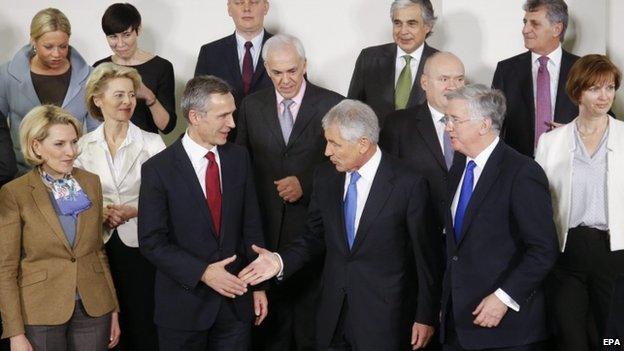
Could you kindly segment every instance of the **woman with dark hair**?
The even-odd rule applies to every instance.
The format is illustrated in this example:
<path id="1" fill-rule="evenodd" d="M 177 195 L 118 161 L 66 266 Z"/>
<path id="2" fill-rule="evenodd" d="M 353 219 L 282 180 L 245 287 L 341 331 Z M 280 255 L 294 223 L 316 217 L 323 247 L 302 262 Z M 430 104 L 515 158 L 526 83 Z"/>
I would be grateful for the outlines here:
<path id="1" fill-rule="evenodd" d="M 138 127 L 146 131 L 154 133 L 169 133 L 175 128 L 176 122 L 174 91 L 174 74 L 172 65 L 168 60 L 138 48 L 138 41 L 141 31 L 141 17 L 138 11 L 133 5 L 126 3 L 115 3 L 107 8 L 102 18 L 102 27 L 113 55 L 95 62 L 94 67 L 104 62 L 112 62 L 116 64 L 135 68 L 141 76 L 143 82 L 136 92 L 137 104 L 131 120 Z"/>
<path id="2" fill-rule="evenodd" d="M 536 153 L 536 160 L 544 169 L 548 176 L 561 253 L 549 280 L 551 299 L 550 306 L 554 309 L 555 331 L 557 350 L 574 351 L 601 350 L 615 279 L 624 272 L 624 182 L 624 123 L 608 115 L 621 81 L 621 72 L 605 55 L 587 55 L 576 61 L 569 72 L 566 91 L 571 100 L 579 106 L 579 115 L 570 123 L 542 135 L 539 141 Z"/>

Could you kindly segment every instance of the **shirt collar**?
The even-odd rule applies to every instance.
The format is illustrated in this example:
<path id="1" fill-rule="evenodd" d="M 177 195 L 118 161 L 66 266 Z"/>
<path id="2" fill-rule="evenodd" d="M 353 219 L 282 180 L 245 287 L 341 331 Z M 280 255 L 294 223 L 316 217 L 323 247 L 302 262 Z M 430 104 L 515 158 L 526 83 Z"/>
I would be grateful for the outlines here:
<path id="1" fill-rule="evenodd" d="M 558 47 L 547 55 L 546 55 L 549 59 L 549 63 L 554 64 L 555 67 L 559 67 L 561 62 L 562 56 L 562 48 L 560 44 L 559 43 Z M 536 54 L 538 53 L 531 52 L 532 63 L 540 65 L 539 64 L 538 60 L 542 55 Z"/>
<path id="2" fill-rule="evenodd" d="M 405 55 L 410 55 L 413 59 L 420 60 L 421 57 L 424 49 L 424 43 L 425 45 L 424 41 L 415 51 L 410 54 L 408 54 L 404 51 L 397 45 L 397 57 L 396 55 L 397 60 L 401 58 Z"/>
<path id="3" fill-rule="evenodd" d="M 141 140 L 142 137 L 140 129 L 131 122 L 129 124 L 125 140 L 120 147 L 120 149 L 137 141 Z M 108 148 L 108 145 L 104 133 L 104 124 L 106 123 L 101 123 L 93 132 L 93 138 L 91 140 Z"/>
<path id="4" fill-rule="evenodd" d="M 218 150 L 217 146 L 213 146 L 210 150 L 204 147 L 193 140 L 189 135 L 188 130 L 185 134 L 182 139 L 182 144 L 193 164 L 195 164 L 200 161 L 204 159 L 208 152 L 211 151 L 218 156 Z"/>
<path id="5" fill-rule="evenodd" d="M 365 179 L 368 183 L 372 183 L 380 163 L 382 155 L 382 153 L 379 147 L 375 145 L 376 150 L 373 156 L 361 167 L 356 171 L 360 174 L 361 178 Z M 352 172 L 347 172 L 348 178 L 349 180 Z"/>
<path id="6" fill-rule="evenodd" d="M 261 31 L 261 32 L 250 40 L 249 41 L 254 45 L 251 47 L 257 50 L 262 47 L 262 43 L 264 36 L 264 30 Z M 239 34 L 238 31 L 235 31 L 235 35 L 237 43 L 238 48 L 244 52 L 245 48 L 244 46 L 247 41 L 244 37 Z"/>
<path id="7" fill-rule="evenodd" d="M 488 160 L 490 156 L 494 150 L 500 139 L 498 136 L 491 142 L 491 144 L 482 151 L 473 159 L 469 157 L 466 157 L 466 162 L 468 163 L 470 161 L 474 161 L 479 168 L 483 169 Z"/>
<path id="8" fill-rule="evenodd" d="M 298 93 L 294 97 L 290 99 L 293 100 L 297 106 L 300 106 L 302 102 L 303 97 L 305 93 L 306 87 L 306 83 L 305 79 L 304 79 Z M 275 90 L 276 97 L 278 106 L 284 101 L 284 97 L 278 92 L 280 91 Z"/>
<path id="9" fill-rule="evenodd" d="M 444 113 L 441 112 L 434 108 L 431 104 L 427 103 L 428 106 L 434 122 L 437 122 L 441 123 L 440 120 L 440 119 L 444 117 Z"/>

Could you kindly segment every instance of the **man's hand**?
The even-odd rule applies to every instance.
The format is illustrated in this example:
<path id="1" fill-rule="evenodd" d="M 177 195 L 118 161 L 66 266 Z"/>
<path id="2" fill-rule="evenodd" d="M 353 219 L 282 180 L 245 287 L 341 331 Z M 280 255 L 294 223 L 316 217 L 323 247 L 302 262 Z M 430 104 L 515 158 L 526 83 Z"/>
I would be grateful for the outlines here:
<path id="1" fill-rule="evenodd" d="M 233 298 L 237 295 L 242 295 L 247 292 L 247 284 L 237 277 L 231 274 L 225 270 L 225 267 L 236 260 L 236 255 L 235 255 L 209 265 L 202 276 L 201 280 L 207 285 L 220 294 L 226 297 Z"/>
<path id="2" fill-rule="evenodd" d="M 111 349 L 113 348 L 118 344 L 120 337 L 121 332 L 119 323 L 118 318 L 118 312 L 113 312 L 111 316 L 111 324 L 109 340 L 108 348 Z"/>
<path id="3" fill-rule="evenodd" d="M 497 327 L 508 310 L 508 306 L 503 303 L 494 293 L 492 293 L 483 299 L 477 307 L 472 313 L 476 317 L 473 322 L 473 323 L 482 327 L 490 328 Z"/>
<path id="4" fill-rule="evenodd" d="M 14 336 L 10 337 L 10 350 L 15 351 L 33 351 L 33 348 L 28 340 L 25 335 L 26 334 L 21 334 Z"/>
<path id="5" fill-rule="evenodd" d="M 411 340 L 412 350 L 420 349 L 425 347 L 429 342 L 434 332 L 434 327 L 423 324 L 420 324 L 415 322 L 412 327 L 412 333 Z"/>
<path id="6" fill-rule="evenodd" d="M 238 276 L 242 281 L 248 284 L 256 285 L 275 276 L 280 272 L 281 268 L 279 260 L 276 254 L 255 245 L 252 245 L 252 250 L 260 255 L 257 258 L 240 272 Z"/>
<path id="7" fill-rule="evenodd" d="M 105 207 L 104 214 L 104 221 L 107 226 L 112 229 L 122 224 L 127 222 L 131 218 L 137 217 L 138 213 L 137 208 L 129 205 L 121 205 L 110 204 Z"/>
<path id="8" fill-rule="evenodd" d="M 294 176 L 289 176 L 282 179 L 275 181 L 274 182 L 280 197 L 287 202 L 296 202 L 302 197 L 303 193 L 299 180 Z"/>
<path id="9" fill-rule="evenodd" d="M 253 291 L 254 308 L 255 316 L 256 316 L 254 325 L 259 326 L 266 317 L 268 313 L 268 301 L 266 295 L 264 291 Z"/>

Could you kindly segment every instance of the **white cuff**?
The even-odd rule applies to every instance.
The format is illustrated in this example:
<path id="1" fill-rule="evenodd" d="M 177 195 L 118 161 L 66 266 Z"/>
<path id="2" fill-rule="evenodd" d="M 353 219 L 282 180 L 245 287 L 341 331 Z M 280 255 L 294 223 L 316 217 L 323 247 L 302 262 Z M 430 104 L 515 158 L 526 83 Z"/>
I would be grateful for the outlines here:
<path id="1" fill-rule="evenodd" d="M 276 277 L 276 279 L 281 281 L 283 278 L 283 268 L 284 266 L 283 261 L 279 253 L 275 252 L 274 253 L 277 257 L 279 261 L 280 269 Z"/>
<path id="2" fill-rule="evenodd" d="M 515 301 L 506 293 L 500 288 L 498 288 L 495 292 L 496 297 L 502 302 L 514 311 L 519 312 L 520 308 L 520 307 L 516 301 Z"/>

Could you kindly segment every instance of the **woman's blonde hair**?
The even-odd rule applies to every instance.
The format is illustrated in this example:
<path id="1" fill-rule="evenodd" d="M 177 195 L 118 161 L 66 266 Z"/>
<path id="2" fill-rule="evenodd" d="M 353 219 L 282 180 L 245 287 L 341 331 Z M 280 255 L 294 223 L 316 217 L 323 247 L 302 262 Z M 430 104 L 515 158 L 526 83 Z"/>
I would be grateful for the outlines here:
<path id="1" fill-rule="evenodd" d="M 88 111 L 93 117 L 100 121 L 104 120 L 101 110 L 95 103 L 93 99 L 103 94 L 107 86 L 107 82 L 112 79 L 121 78 L 126 78 L 132 80 L 135 92 L 139 89 L 142 81 L 140 75 L 136 69 L 130 67 L 118 65 L 111 62 L 107 62 L 99 65 L 91 72 L 86 85 L 85 96 L 85 100 Z"/>
<path id="2" fill-rule="evenodd" d="M 50 127 L 54 125 L 71 125 L 75 129 L 77 138 L 81 137 L 83 133 L 81 124 L 71 113 L 55 105 L 42 105 L 32 109 L 24 118 L 20 124 L 20 129 L 19 129 L 21 150 L 25 160 L 32 166 L 37 166 L 43 164 L 43 159 L 34 152 L 33 145 L 35 140 L 41 142 L 48 136 Z"/>
<path id="3" fill-rule="evenodd" d="M 67 17 L 59 10 L 55 8 L 47 8 L 38 12 L 32 19 L 30 27 L 30 35 L 32 39 L 36 40 L 48 32 L 61 31 L 65 33 L 69 36 L 71 36 L 71 26 Z"/>

